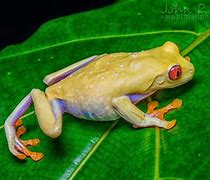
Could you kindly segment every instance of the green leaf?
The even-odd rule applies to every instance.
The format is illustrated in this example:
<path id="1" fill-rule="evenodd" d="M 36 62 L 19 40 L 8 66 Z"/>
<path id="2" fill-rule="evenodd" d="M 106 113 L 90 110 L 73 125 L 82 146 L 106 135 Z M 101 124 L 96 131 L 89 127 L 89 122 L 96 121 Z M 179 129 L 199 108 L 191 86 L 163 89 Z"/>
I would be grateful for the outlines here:
<path id="1" fill-rule="evenodd" d="M 208 179 L 210 166 L 210 146 L 208 145 L 210 136 L 209 115 L 209 70 L 210 45 L 209 38 L 210 30 L 208 1 L 191 1 L 187 2 L 175 1 L 154 1 L 120 0 L 114 4 L 104 8 L 61 18 L 47 22 L 30 38 L 24 43 L 6 48 L 0 52 L 0 70 L 1 74 L 0 83 L 0 126 L 1 139 L 0 144 L 1 153 L 0 158 L 0 174 L 7 179 L 25 179 L 29 177 L 33 179 L 65 179 L 69 178 L 82 179 Z M 187 84 L 177 88 L 163 91 L 154 98 L 160 101 L 161 105 L 167 104 L 177 97 L 183 100 L 183 108 L 167 115 L 167 120 L 177 118 L 177 126 L 169 131 L 156 128 L 150 128 L 139 130 L 133 129 L 130 124 L 122 120 L 114 122 L 92 122 L 78 119 L 70 115 L 65 115 L 62 135 L 58 139 L 53 140 L 43 135 L 39 128 L 32 107 L 24 119 L 24 124 L 28 130 L 23 138 L 40 138 L 41 144 L 31 149 L 45 153 L 45 158 L 39 162 L 34 162 L 30 159 L 21 161 L 13 157 L 9 152 L 3 127 L 3 122 L 24 96 L 29 93 L 32 88 L 39 88 L 43 90 L 47 87 L 41 82 L 45 75 L 92 55 L 122 51 L 133 52 L 151 48 L 162 45 L 166 41 L 173 41 L 179 45 L 183 55 L 189 54 L 196 69 L 195 78 Z M 163 13 L 167 4 L 168 8 L 177 6 L 179 10 L 171 12 Z M 141 103 L 141 108 L 145 110 L 145 103 Z"/>

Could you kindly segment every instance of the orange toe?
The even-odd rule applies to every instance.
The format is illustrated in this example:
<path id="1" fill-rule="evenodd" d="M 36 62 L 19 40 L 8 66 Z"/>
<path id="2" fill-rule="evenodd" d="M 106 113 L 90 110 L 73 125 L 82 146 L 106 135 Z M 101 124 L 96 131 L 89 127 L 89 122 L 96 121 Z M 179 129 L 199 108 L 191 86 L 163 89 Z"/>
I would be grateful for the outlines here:
<path id="1" fill-rule="evenodd" d="M 168 122 L 168 124 L 166 128 L 166 129 L 170 129 L 174 127 L 176 124 L 176 120 L 171 120 L 173 121 Z"/>
<path id="2" fill-rule="evenodd" d="M 30 151 L 27 147 L 24 147 L 18 150 L 22 152 L 24 156 L 26 156 L 30 157 L 35 161 L 41 160 L 44 156 L 44 154 L 42 153 Z"/>
<path id="3" fill-rule="evenodd" d="M 153 112 L 155 108 L 159 105 L 159 102 L 157 101 L 153 101 L 151 102 L 147 105 L 148 111 L 147 109 L 147 113 L 149 113 L 149 114 Z"/>
<path id="4" fill-rule="evenodd" d="M 174 108 L 180 108 L 182 105 L 182 100 L 178 99 L 174 99 L 176 100 L 172 100 L 174 101 L 171 103 L 173 107 L 174 105 Z"/>
<path id="5" fill-rule="evenodd" d="M 28 140 L 22 141 L 22 143 L 26 146 L 35 146 L 41 141 L 38 139 L 30 139 Z"/>
<path id="6" fill-rule="evenodd" d="M 17 156 L 17 158 L 21 159 L 25 159 L 27 157 L 31 157 L 34 161 L 38 161 L 42 159 L 44 156 L 44 154 L 43 153 L 35 152 L 30 151 L 27 147 L 28 146 L 35 146 L 41 141 L 38 139 L 33 139 L 25 140 L 21 140 L 20 137 L 22 135 L 26 132 L 26 128 L 23 126 L 22 125 L 22 120 L 18 120 L 15 125 L 16 125 L 17 129 L 16 135 L 19 140 L 22 144 L 22 146 L 17 146 L 16 149 L 20 152 Z"/>
<path id="7" fill-rule="evenodd" d="M 26 158 L 26 155 L 25 155 L 21 153 L 20 153 L 16 155 L 17 158 L 23 160 Z"/>
<path id="8" fill-rule="evenodd" d="M 21 127 L 18 127 L 16 134 L 18 138 L 26 132 L 26 128 L 23 126 L 19 126 Z"/>
<path id="9" fill-rule="evenodd" d="M 15 124 L 15 127 L 18 127 L 22 125 L 22 120 L 20 119 L 18 119 Z"/>
<path id="10" fill-rule="evenodd" d="M 38 161 L 41 160 L 44 156 L 44 154 L 43 153 L 33 152 L 30 154 L 30 156 L 34 161 Z"/>

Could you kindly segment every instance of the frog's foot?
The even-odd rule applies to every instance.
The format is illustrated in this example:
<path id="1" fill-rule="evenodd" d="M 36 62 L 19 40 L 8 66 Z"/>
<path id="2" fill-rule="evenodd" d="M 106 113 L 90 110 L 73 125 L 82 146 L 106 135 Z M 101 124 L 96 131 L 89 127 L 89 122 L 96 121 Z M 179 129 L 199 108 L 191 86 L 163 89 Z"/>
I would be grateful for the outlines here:
<path id="1" fill-rule="evenodd" d="M 151 114 L 151 115 L 156 117 L 166 122 L 166 126 L 165 129 L 170 129 L 174 127 L 176 123 L 176 120 L 173 120 L 169 122 L 164 119 L 164 115 L 169 111 L 171 110 L 180 108 L 182 105 L 182 100 L 178 99 L 176 99 L 172 101 L 173 102 L 164 107 L 160 109 L 155 110 L 156 106 L 157 108 L 158 102 L 154 101 L 150 102 L 147 107 L 148 107 L 148 111 L 147 113 Z"/>
<path id="2" fill-rule="evenodd" d="M 42 159 L 44 155 L 42 154 L 44 153 L 33 152 L 28 149 L 27 146 L 35 146 L 40 142 L 39 139 L 35 139 L 25 140 L 20 139 L 20 136 L 24 134 L 26 132 L 26 128 L 23 126 L 22 125 L 22 119 L 21 121 L 20 119 L 16 122 L 15 127 L 17 127 L 16 138 L 16 143 L 17 145 L 15 146 L 16 150 L 18 150 L 20 153 L 16 155 L 19 159 L 25 159 L 27 157 L 31 157 L 34 161 L 38 161 Z"/>
<path id="3" fill-rule="evenodd" d="M 174 127 L 176 123 L 176 120 L 169 121 L 171 122 L 165 120 L 164 117 L 164 116 L 167 112 L 171 110 L 180 108 L 182 105 L 182 100 L 178 99 L 174 99 L 176 100 L 173 100 L 173 102 L 164 107 L 160 109 L 155 110 L 155 108 L 160 104 L 156 101 L 153 101 L 148 104 L 147 107 L 148 108 L 147 113 L 148 114 L 152 115 L 152 116 L 157 118 L 163 121 L 164 121 L 164 128 L 166 129 L 170 129 Z M 132 126 L 135 128 L 140 128 L 139 126 L 135 125 Z"/>
<path id="4" fill-rule="evenodd" d="M 180 108 L 182 105 L 182 100 L 178 99 L 176 99 L 172 101 L 173 102 L 164 107 L 160 109 L 156 110 L 154 109 L 158 106 L 158 102 L 157 101 L 153 101 L 149 103 L 147 107 L 148 107 L 148 109 L 147 113 L 152 115 L 162 120 L 164 120 L 164 116 L 167 112 L 171 110 Z"/>

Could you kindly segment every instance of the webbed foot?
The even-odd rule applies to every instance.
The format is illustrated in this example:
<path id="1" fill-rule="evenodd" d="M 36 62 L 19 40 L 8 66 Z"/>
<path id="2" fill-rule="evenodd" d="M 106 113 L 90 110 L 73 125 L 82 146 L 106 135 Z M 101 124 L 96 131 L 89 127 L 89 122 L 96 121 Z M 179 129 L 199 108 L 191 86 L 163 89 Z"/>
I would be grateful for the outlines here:
<path id="1" fill-rule="evenodd" d="M 26 132 L 26 128 L 22 125 L 22 120 L 20 119 L 16 122 L 15 127 L 17 128 L 16 137 L 16 141 L 15 139 L 16 144 L 15 146 L 16 150 L 20 152 L 15 156 L 18 157 L 20 159 L 26 159 L 24 158 L 28 157 L 32 158 L 34 161 L 38 161 L 40 160 L 44 157 L 43 153 L 35 152 L 30 151 L 27 147 L 28 146 L 35 146 L 41 141 L 38 139 L 34 139 L 24 140 L 20 139 L 20 136 L 24 134 Z"/>
<path id="2" fill-rule="evenodd" d="M 148 109 L 147 113 L 160 119 L 161 120 L 166 121 L 164 118 L 164 116 L 167 112 L 171 110 L 180 108 L 182 105 L 182 100 L 178 99 L 176 99 L 172 101 L 173 102 L 164 107 L 160 109 L 155 110 L 155 108 L 160 104 L 156 101 L 153 101 L 151 102 L 147 105 Z M 165 129 L 170 129 L 174 127 L 176 123 L 176 120 L 173 120 L 169 122 L 167 121 L 167 127 L 166 125 Z"/>
<path id="3" fill-rule="evenodd" d="M 169 111 L 171 110 L 180 108 L 182 105 L 182 100 L 178 99 L 176 99 L 172 101 L 173 102 L 164 107 L 160 109 L 155 109 L 158 107 L 159 103 L 157 101 L 153 101 L 148 104 L 147 106 L 148 110 L 147 108 L 147 114 L 152 115 L 150 116 L 155 117 L 163 121 L 164 121 L 163 126 L 160 126 L 166 128 L 164 129 L 169 129 L 173 128 L 176 124 L 176 120 L 175 119 L 171 121 L 167 121 L 164 119 L 164 115 Z M 132 126 L 135 128 L 141 128 L 140 126 L 134 125 Z"/>

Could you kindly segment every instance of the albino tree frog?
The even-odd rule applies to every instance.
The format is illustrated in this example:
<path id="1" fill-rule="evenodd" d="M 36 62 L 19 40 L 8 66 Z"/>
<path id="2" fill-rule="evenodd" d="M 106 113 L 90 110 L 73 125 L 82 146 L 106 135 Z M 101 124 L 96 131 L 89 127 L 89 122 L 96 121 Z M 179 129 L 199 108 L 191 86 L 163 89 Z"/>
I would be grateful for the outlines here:
<path id="1" fill-rule="evenodd" d="M 170 129 L 175 125 L 176 121 L 170 121 L 162 120 L 157 116 L 151 114 L 145 113 L 136 107 L 135 104 L 156 92 L 158 90 L 166 88 L 173 88 L 183 84 L 192 79 L 194 72 L 194 67 L 189 60 L 189 57 L 185 58 L 181 56 L 177 45 L 171 42 L 167 42 L 159 47 L 141 52 L 129 53 L 124 52 L 100 55 L 96 55 L 76 63 L 54 73 L 47 75 L 44 79 L 44 83 L 48 86 L 44 92 L 38 89 L 33 89 L 19 104 L 7 119 L 4 125 L 9 148 L 11 153 L 20 159 L 24 159 L 27 156 L 31 156 L 32 159 L 37 160 L 42 159 L 43 153 L 30 152 L 25 145 L 32 145 L 38 143 L 38 141 L 23 142 L 19 137 L 25 131 L 20 129 L 16 135 L 15 125 L 18 124 L 18 120 L 33 102 L 39 125 L 44 134 L 52 138 L 56 138 L 61 134 L 62 128 L 62 113 L 69 113 L 79 118 L 97 121 L 112 121 L 122 117 L 136 128 L 152 126 L 161 127 L 166 129 Z"/>

